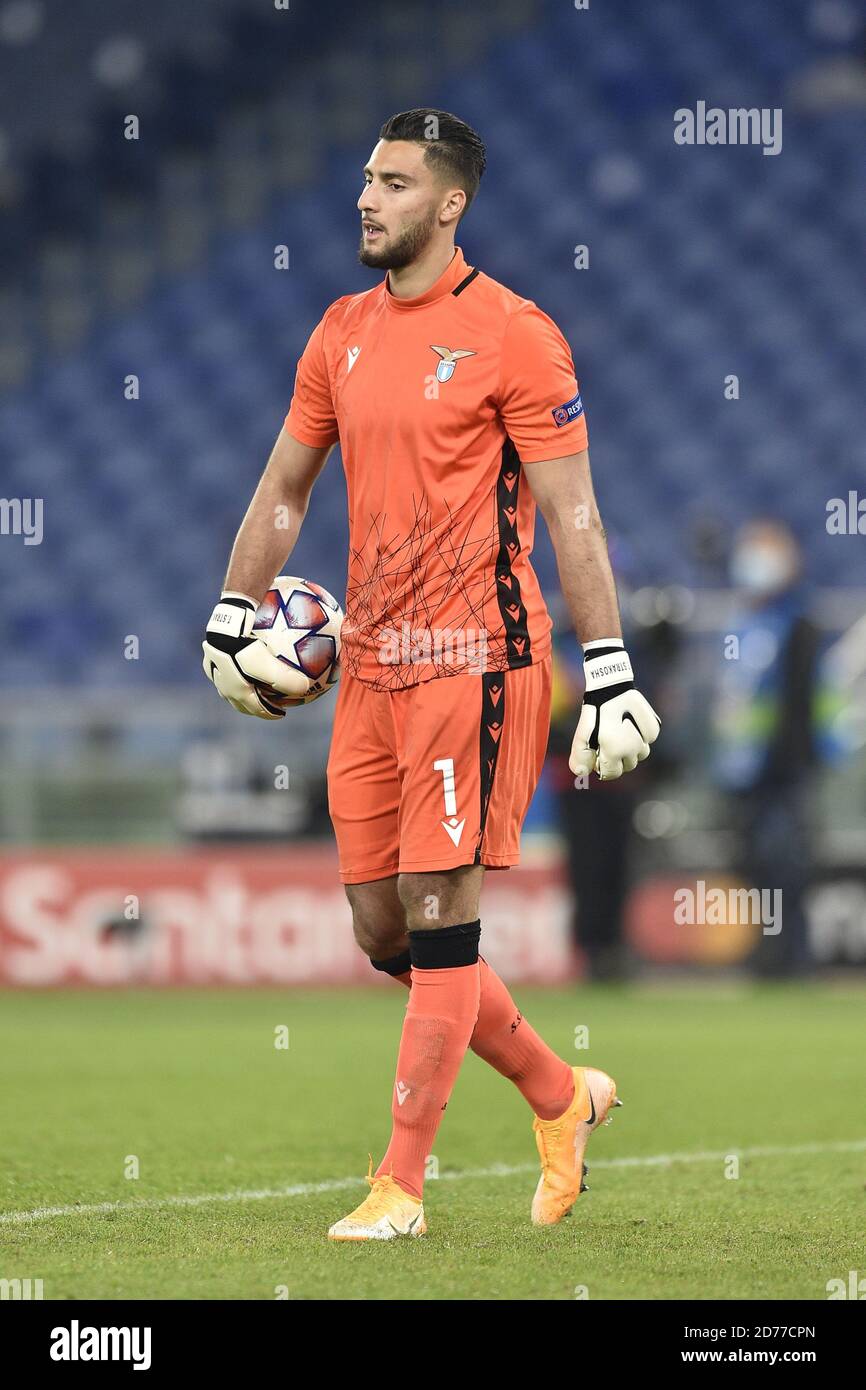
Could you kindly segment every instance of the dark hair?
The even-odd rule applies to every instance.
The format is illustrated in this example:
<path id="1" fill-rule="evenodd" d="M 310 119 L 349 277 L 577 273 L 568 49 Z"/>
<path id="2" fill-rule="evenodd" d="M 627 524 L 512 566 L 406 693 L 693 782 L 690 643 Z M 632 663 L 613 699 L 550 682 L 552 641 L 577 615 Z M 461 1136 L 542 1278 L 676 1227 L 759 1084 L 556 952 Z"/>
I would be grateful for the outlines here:
<path id="1" fill-rule="evenodd" d="M 452 179 L 462 187 L 466 194 L 465 215 L 477 191 L 486 165 L 486 155 L 484 143 L 476 131 L 453 114 L 431 108 L 417 108 L 391 116 L 382 126 L 379 133 L 380 139 L 394 141 L 402 140 L 426 145 L 425 161 L 444 179 Z"/>

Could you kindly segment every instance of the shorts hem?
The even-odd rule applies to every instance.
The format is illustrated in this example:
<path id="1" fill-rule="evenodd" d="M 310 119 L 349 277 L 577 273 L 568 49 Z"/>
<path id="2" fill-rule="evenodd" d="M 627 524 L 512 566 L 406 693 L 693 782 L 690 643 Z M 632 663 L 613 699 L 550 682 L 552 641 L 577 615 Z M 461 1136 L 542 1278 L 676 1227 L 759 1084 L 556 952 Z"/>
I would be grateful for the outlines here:
<path id="1" fill-rule="evenodd" d="M 443 860 L 426 859 L 415 861 L 404 861 L 397 865 L 391 864 L 377 868 L 340 871 L 339 875 L 342 883 L 349 886 L 361 884 L 395 876 L 403 872 L 432 872 L 467 866 L 475 863 L 474 854 L 471 859 L 453 859 L 449 857 Z M 480 862 L 482 866 L 494 870 L 506 870 L 519 864 L 519 855 L 509 856 L 499 856 L 483 855 Z"/>
<path id="2" fill-rule="evenodd" d="M 410 861 L 400 860 L 399 872 L 422 872 L 442 870 L 459 867 L 469 866 L 475 863 L 474 851 L 470 858 L 449 856 L 443 859 L 426 859 Z M 480 861 L 481 866 L 495 869 L 516 866 L 519 862 L 519 855 L 496 855 L 482 854 Z"/>
<path id="3" fill-rule="evenodd" d="M 383 866 L 369 869 L 345 870 L 340 870 L 339 875 L 342 883 L 351 885 L 374 881 L 380 879 L 396 876 L 399 870 L 395 863 Z"/>

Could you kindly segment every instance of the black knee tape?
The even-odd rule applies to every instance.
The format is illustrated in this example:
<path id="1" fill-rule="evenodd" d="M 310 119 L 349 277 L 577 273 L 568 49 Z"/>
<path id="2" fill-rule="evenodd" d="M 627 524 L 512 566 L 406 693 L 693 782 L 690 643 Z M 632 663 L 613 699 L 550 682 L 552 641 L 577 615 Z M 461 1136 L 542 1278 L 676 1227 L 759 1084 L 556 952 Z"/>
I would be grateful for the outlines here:
<path id="1" fill-rule="evenodd" d="M 479 957 L 480 918 L 473 922 L 441 928 L 414 930 L 409 931 L 409 948 L 412 966 L 417 969 L 430 970 L 476 965 Z"/>
<path id="2" fill-rule="evenodd" d="M 370 962 L 373 968 L 395 977 L 409 972 L 411 968 L 411 957 L 409 949 L 393 957 L 379 961 L 371 959 Z"/>

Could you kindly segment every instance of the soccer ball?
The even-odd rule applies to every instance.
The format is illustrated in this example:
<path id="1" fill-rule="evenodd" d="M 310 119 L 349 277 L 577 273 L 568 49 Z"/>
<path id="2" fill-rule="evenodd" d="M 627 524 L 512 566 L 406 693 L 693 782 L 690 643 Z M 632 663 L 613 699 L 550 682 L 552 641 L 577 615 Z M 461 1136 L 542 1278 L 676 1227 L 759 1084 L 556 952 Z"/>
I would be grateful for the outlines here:
<path id="1" fill-rule="evenodd" d="M 291 576 L 281 576 L 276 579 L 256 611 L 253 629 L 278 659 L 308 676 L 313 683 L 306 695 L 301 697 L 285 695 L 264 684 L 258 686 L 269 702 L 281 708 L 288 708 L 308 703 L 320 697 L 337 684 L 340 673 L 341 628 L 344 616 L 340 605 L 328 591 L 315 582 Z"/>

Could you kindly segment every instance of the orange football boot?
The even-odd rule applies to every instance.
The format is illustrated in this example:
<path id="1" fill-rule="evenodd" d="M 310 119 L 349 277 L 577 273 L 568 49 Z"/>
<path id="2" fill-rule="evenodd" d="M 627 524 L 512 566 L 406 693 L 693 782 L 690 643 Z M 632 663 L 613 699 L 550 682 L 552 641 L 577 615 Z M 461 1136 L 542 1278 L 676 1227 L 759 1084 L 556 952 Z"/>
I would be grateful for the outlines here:
<path id="1" fill-rule="evenodd" d="M 419 1237 L 427 1231 L 422 1201 L 404 1192 L 390 1175 L 372 1177 L 372 1158 L 366 1179 L 371 1190 L 363 1202 L 351 1213 L 330 1227 L 328 1237 L 336 1241 L 389 1240 L 401 1236 Z"/>
<path id="2" fill-rule="evenodd" d="M 622 1105 L 616 1094 L 616 1083 L 605 1072 L 592 1068 L 573 1067 L 575 1093 L 571 1104 L 563 1115 L 553 1120 L 543 1120 L 536 1116 L 533 1125 L 542 1168 L 542 1173 L 532 1203 L 531 1214 L 533 1223 L 539 1225 L 556 1224 L 569 1213 L 578 1196 L 587 1189 L 583 1179 L 588 1171 L 583 1161 L 588 1139 L 598 1126 L 609 1121 L 608 1113 L 613 1107 Z"/>

